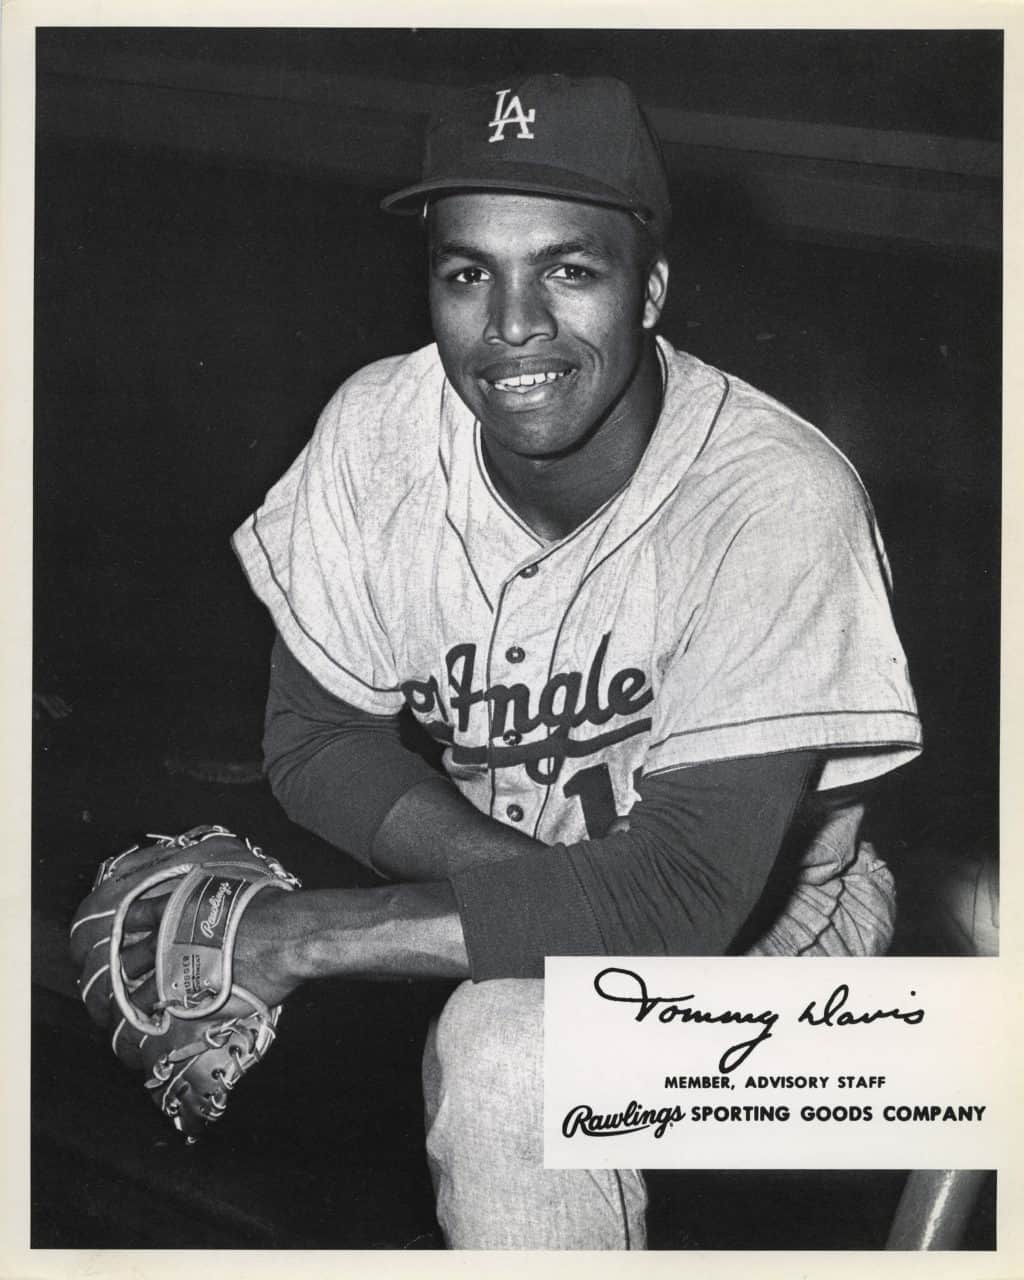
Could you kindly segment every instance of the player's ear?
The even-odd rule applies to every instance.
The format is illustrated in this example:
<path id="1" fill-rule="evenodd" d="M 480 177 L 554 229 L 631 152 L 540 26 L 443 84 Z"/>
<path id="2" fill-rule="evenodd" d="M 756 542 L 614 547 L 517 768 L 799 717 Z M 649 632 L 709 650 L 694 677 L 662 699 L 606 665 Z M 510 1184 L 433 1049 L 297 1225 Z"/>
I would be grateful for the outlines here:
<path id="1" fill-rule="evenodd" d="M 656 326 L 661 316 L 667 294 L 669 271 L 668 263 L 664 255 L 659 254 L 650 264 L 647 275 L 642 326 L 649 330 Z"/>

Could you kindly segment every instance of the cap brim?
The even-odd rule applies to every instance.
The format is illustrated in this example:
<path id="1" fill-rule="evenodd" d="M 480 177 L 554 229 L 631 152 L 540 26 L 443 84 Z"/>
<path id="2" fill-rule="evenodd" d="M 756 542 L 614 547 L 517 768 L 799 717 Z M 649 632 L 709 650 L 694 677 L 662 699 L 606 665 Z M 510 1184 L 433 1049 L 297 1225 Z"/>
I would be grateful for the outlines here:
<path id="1" fill-rule="evenodd" d="M 426 180 L 400 190 L 384 198 L 379 206 L 385 211 L 403 214 L 420 213 L 426 197 L 442 193 L 490 191 L 543 195 L 613 207 L 637 213 L 647 219 L 655 217 L 655 212 L 622 192 L 581 175 L 537 165 L 516 165 L 514 174 L 509 173 L 510 166 L 506 163 L 501 166 L 501 171 L 490 174 L 483 168 L 476 168 L 471 176 L 448 175 Z"/>

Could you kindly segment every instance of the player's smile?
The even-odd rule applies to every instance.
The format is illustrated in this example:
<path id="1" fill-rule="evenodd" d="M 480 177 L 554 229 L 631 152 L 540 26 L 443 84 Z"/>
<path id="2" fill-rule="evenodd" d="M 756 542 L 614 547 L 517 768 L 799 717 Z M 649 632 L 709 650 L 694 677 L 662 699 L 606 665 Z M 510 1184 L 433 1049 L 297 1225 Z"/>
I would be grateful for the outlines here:
<path id="1" fill-rule="evenodd" d="M 650 353 L 650 333 L 659 317 L 667 274 L 662 258 L 650 265 L 642 257 L 638 225 L 622 210 L 547 197 L 491 192 L 450 195 L 434 201 L 430 211 L 430 300 L 434 330 L 446 375 L 480 421 L 488 446 L 524 458 L 562 457 L 582 447 L 605 422 L 616 427 L 645 419 L 634 389 L 641 358 Z"/>
<path id="2" fill-rule="evenodd" d="M 577 373 L 576 367 L 567 361 L 536 358 L 526 358 L 519 360 L 504 360 L 489 364 L 481 371 L 479 380 L 486 395 L 514 398 L 504 403 L 509 411 L 532 409 L 563 393 Z"/>

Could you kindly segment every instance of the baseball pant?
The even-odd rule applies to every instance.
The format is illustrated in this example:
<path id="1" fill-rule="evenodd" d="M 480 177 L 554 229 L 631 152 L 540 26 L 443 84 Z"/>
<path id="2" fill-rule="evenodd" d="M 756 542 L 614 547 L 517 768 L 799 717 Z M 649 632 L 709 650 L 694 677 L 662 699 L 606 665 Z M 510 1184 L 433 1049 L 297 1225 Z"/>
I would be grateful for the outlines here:
<path id="1" fill-rule="evenodd" d="M 647 1191 L 641 1173 L 630 1170 L 572 1170 L 543 1168 L 543 982 L 511 979 L 462 984 L 454 993 L 429 1033 L 423 1065 L 428 1157 L 436 1195 L 438 1220 L 451 1249 L 644 1250 Z"/>

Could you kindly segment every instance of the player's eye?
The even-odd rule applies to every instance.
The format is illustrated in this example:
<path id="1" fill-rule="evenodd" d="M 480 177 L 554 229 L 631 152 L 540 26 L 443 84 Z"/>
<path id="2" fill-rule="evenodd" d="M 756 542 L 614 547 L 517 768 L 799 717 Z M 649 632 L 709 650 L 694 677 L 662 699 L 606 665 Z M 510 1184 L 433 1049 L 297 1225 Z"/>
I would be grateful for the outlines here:
<path id="1" fill-rule="evenodd" d="M 489 277 L 484 269 L 474 266 L 468 266 L 449 273 L 445 278 L 450 283 L 465 285 L 476 285 L 485 282 Z"/>
<path id="2" fill-rule="evenodd" d="M 563 263 L 553 269 L 550 274 L 552 278 L 573 283 L 583 282 L 594 278 L 594 272 L 587 268 L 577 264 Z"/>

